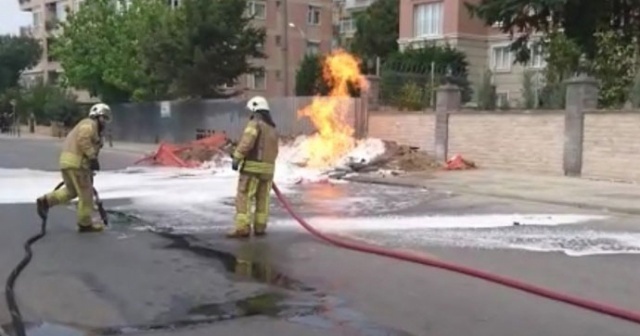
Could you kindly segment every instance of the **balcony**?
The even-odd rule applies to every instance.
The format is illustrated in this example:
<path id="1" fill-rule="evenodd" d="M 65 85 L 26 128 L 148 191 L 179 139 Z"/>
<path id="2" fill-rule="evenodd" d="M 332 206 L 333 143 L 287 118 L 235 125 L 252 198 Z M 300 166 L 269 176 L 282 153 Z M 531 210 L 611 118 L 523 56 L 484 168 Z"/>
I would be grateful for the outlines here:
<path id="1" fill-rule="evenodd" d="M 358 11 L 366 9 L 366 8 L 372 4 L 376 0 L 345 0 L 344 7 L 345 10 L 350 11 Z"/>
<path id="2" fill-rule="evenodd" d="M 34 27 L 32 26 L 21 26 L 19 29 L 20 36 L 25 37 L 33 37 L 34 35 Z"/>

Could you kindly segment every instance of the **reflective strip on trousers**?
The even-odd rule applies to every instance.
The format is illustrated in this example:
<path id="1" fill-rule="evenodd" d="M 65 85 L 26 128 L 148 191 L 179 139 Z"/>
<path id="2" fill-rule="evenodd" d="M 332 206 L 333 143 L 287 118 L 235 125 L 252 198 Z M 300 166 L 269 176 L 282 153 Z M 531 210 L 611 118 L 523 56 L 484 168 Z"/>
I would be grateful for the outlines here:
<path id="1" fill-rule="evenodd" d="M 258 174 L 273 175 L 275 170 L 275 165 L 270 163 L 254 161 L 245 161 L 243 168 L 243 172 L 252 173 Z"/>

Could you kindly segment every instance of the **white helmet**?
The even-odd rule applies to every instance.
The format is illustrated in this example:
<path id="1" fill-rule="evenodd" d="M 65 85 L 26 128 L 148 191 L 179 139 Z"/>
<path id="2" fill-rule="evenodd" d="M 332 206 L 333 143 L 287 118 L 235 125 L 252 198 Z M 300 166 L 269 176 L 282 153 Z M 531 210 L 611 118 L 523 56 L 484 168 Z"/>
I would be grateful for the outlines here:
<path id="1" fill-rule="evenodd" d="M 270 111 L 269 105 L 267 101 L 264 97 L 260 96 L 255 96 L 248 101 L 246 106 L 251 112 L 255 112 L 259 110 L 263 110 Z"/>
<path id="2" fill-rule="evenodd" d="M 107 105 L 102 103 L 97 103 L 90 108 L 89 117 L 93 117 L 96 118 L 102 116 L 107 123 L 111 122 L 112 118 L 111 108 Z"/>

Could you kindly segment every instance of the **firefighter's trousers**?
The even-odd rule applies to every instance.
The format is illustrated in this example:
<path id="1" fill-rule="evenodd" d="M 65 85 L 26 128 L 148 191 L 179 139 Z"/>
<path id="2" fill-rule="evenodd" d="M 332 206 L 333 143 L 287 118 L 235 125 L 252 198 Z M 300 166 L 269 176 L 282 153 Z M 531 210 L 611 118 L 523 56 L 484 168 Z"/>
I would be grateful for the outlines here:
<path id="1" fill-rule="evenodd" d="M 93 175 L 91 171 L 87 169 L 61 169 L 64 186 L 59 189 L 45 195 L 50 208 L 60 204 L 67 204 L 78 196 L 77 217 L 77 224 L 80 226 L 92 226 L 92 214 L 94 209 L 93 188 Z"/>
<path id="2" fill-rule="evenodd" d="M 237 230 L 249 230 L 253 221 L 254 230 L 266 230 L 269 213 L 270 197 L 270 193 L 272 185 L 272 176 L 266 176 L 257 174 L 243 173 L 239 174 L 236 199 L 235 203 L 236 207 L 235 225 Z M 255 201 L 255 218 L 252 214 L 252 206 Z"/>

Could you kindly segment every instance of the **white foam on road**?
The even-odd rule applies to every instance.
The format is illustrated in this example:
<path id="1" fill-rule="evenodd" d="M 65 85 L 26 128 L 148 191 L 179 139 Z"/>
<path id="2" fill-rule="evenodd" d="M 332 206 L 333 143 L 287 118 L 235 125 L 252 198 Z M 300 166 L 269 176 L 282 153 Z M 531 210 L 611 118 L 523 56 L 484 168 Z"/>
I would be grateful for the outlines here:
<path id="1" fill-rule="evenodd" d="M 311 218 L 307 221 L 318 229 L 326 231 L 382 231 L 405 230 L 444 229 L 471 228 L 477 229 L 513 227 L 515 222 L 522 226 L 553 226 L 575 224 L 605 219 L 605 216 L 549 214 L 490 214 L 488 215 L 435 216 L 395 217 L 343 218 Z M 292 226 L 299 226 L 296 221 L 290 220 L 276 221 L 275 225 Z"/>
<path id="2" fill-rule="evenodd" d="M 637 234 L 602 232 L 592 233 L 582 240 L 592 242 L 596 240 L 607 244 L 587 244 L 588 248 L 574 246 L 571 242 L 574 237 L 581 235 L 584 229 L 576 228 L 574 234 L 554 235 L 553 230 L 541 237 L 527 236 L 527 232 L 513 229 L 516 222 L 522 227 L 561 227 L 601 220 L 606 217 L 568 214 L 491 214 L 487 215 L 342 218 L 309 218 L 310 222 L 320 230 L 332 232 L 363 231 L 379 232 L 389 236 L 398 235 L 399 242 L 415 240 L 424 243 L 462 244 L 484 248 L 511 248 L 535 251 L 560 251 L 575 255 L 613 253 L 637 253 L 632 251 L 640 251 L 640 238 Z M 218 216 L 231 217 L 232 207 L 222 204 L 235 196 L 237 173 L 231 170 L 229 161 L 220 166 L 206 165 L 198 169 L 134 167 L 118 171 L 102 171 L 95 177 L 95 185 L 103 199 L 130 199 L 132 203 L 129 208 L 158 215 L 165 219 L 171 218 L 172 214 L 181 213 L 176 217 L 193 216 L 193 221 L 187 220 L 188 225 L 179 225 L 178 230 L 204 231 L 218 229 L 207 223 L 221 220 Z M 21 169 L 0 169 L 0 204 L 33 203 L 37 197 L 53 189 L 61 180 L 60 173 Z M 282 148 L 275 180 L 285 193 L 291 193 L 297 184 L 327 180 L 326 173 L 328 169 L 305 169 L 296 164 L 307 159 L 298 145 Z M 315 206 L 341 210 L 350 209 L 353 214 L 363 207 L 370 209 L 375 214 L 389 209 L 406 207 L 406 200 L 392 204 L 385 204 L 385 195 L 370 195 L 318 197 Z M 384 152 L 384 145 L 379 139 L 360 142 L 356 148 L 340 160 L 339 165 L 351 162 L 369 162 Z M 300 228 L 293 220 L 274 219 L 270 227 L 276 230 L 295 230 Z M 612 251 L 611 244 L 626 247 Z M 474 229 L 472 233 L 464 233 L 464 229 Z M 491 234 L 482 231 L 489 230 Z"/>
<path id="3" fill-rule="evenodd" d="M 230 169 L 230 159 L 225 159 L 217 166 L 209 163 L 198 169 L 147 167 L 134 167 L 119 171 L 103 171 L 96 174 L 95 185 L 102 199 L 113 199 L 126 198 L 147 203 L 167 204 L 209 202 L 235 195 L 237 173 Z M 24 169 L 0 169 L 0 203 L 32 203 L 38 197 L 54 188 L 61 180 L 61 173 Z M 277 166 L 275 180 L 284 191 L 293 184 L 321 182 L 330 180 L 325 174 L 332 168 L 322 169 L 311 169 L 298 167 L 297 163 L 308 159 L 301 149 L 305 138 L 300 136 L 292 146 L 282 146 Z M 356 147 L 342 158 L 340 162 L 354 160 L 367 162 L 384 153 L 384 143 L 377 139 L 368 139 L 359 142 Z"/>

